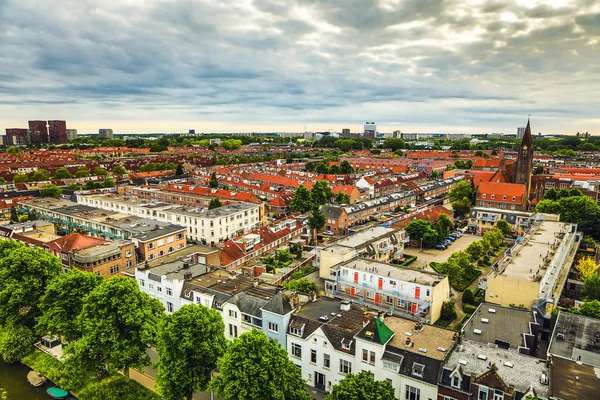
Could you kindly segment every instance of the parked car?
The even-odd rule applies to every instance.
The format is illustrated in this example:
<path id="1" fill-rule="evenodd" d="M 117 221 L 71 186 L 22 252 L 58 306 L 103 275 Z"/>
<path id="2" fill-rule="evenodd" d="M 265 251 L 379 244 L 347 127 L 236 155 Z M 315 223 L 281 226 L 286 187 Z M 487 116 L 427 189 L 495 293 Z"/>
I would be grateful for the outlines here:
<path id="1" fill-rule="evenodd" d="M 456 238 L 452 236 L 449 236 L 443 239 L 444 240 L 449 240 L 449 241 L 453 242 L 457 239 Z"/>
<path id="2" fill-rule="evenodd" d="M 462 232 L 458 231 L 454 231 L 456 232 L 453 232 L 453 234 L 459 236 L 457 237 L 462 237 L 463 233 L 462 235 Z"/>
<path id="3" fill-rule="evenodd" d="M 330 236 L 334 236 L 334 233 L 330 231 L 325 231 L 324 230 L 323 235 Z"/>
<path id="4" fill-rule="evenodd" d="M 452 245 L 453 242 L 449 240 L 445 240 L 445 239 L 440 242 L 448 247 L 451 245 Z"/>
<path id="5" fill-rule="evenodd" d="M 441 244 L 437 244 L 433 247 L 436 249 L 440 250 L 444 250 L 448 247 L 444 244 L 440 243 Z"/>
<path id="6" fill-rule="evenodd" d="M 458 234 L 454 233 L 453 233 L 448 236 L 455 239 L 456 239 L 460 237 Z"/>

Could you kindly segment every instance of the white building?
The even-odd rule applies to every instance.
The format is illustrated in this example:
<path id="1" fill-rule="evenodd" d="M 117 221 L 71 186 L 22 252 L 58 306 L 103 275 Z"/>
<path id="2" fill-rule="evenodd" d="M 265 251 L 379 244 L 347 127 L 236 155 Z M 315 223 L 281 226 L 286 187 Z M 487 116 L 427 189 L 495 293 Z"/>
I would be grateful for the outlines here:
<path id="1" fill-rule="evenodd" d="M 526 127 L 518 127 L 517 130 L 517 139 L 522 139 L 524 135 Z"/>
<path id="2" fill-rule="evenodd" d="M 222 241 L 239 236 L 256 228 L 260 225 L 259 212 L 260 205 L 251 203 L 236 203 L 209 210 L 200 208 L 193 208 L 111 194 L 106 195 L 76 195 L 78 203 L 131 215 L 152 219 L 163 222 L 172 222 L 186 227 L 188 239 L 207 244 L 215 244 Z"/>
<path id="3" fill-rule="evenodd" d="M 99 137 L 102 138 L 109 139 L 113 139 L 113 130 L 111 129 L 99 129 Z"/>

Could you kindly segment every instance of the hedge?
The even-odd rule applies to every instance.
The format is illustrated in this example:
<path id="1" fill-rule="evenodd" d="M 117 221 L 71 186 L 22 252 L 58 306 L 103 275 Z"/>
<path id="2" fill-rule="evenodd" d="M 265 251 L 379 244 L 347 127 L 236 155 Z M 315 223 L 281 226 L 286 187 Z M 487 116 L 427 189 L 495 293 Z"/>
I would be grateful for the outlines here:
<path id="1" fill-rule="evenodd" d="M 418 257 L 416 256 L 405 254 L 404 255 L 404 261 L 399 264 L 399 265 L 403 266 L 407 266 L 411 264 L 415 261 L 416 261 Z"/>
<path id="2" fill-rule="evenodd" d="M 477 308 L 478 307 L 470 304 L 463 304 L 463 311 L 467 314 L 473 314 Z"/>

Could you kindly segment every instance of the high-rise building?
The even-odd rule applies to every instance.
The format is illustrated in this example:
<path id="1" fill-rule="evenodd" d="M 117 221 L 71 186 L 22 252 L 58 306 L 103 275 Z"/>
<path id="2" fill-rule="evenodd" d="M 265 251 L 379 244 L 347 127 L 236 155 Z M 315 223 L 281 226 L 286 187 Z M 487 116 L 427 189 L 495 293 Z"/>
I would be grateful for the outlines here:
<path id="1" fill-rule="evenodd" d="M 102 138 L 109 139 L 113 139 L 113 130 L 111 129 L 99 129 L 99 137 Z"/>
<path id="2" fill-rule="evenodd" d="M 375 134 L 377 130 L 377 126 L 376 126 L 375 122 L 366 122 L 364 126 L 364 137 L 367 138 L 373 139 L 375 138 Z"/>
<path id="3" fill-rule="evenodd" d="M 28 121 L 29 125 L 30 143 L 34 144 L 47 143 L 49 142 L 47 125 L 47 121 L 34 120 L 36 121 Z"/>
<path id="4" fill-rule="evenodd" d="M 402 136 L 402 134 L 400 130 L 396 130 L 394 131 L 393 132 L 393 136 L 391 137 L 396 138 L 401 138 Z"/>
<path id="5" fill-rule="evenodd" d="M 351 129 L 346 128 L 342 129 L 342 135 L 340 136 L 345 137 L 350 137 L 350 130 Z"/>
<path id="6" fill-rule="evenodd" d="M 517 130 L 517 139 L 522 139 L 524 135 L 526 127 L 518 127 Z"/>
<path id="7" fill-rule="evenodd" d="M 6 136 L 3 137 L 3 144 L 7 146 L 27 145 L 29 142 L 29 133 L 28 129 L 22 128 L 6 128 Z"/>
<path id="8" fill-rule="evenodd" d="M 73 140 L 78 138 L 78 134 L 77 129 L 66 129 L 67 140 Z"/>
<path id="9" fill-rule="evenodd" d="M 55 120 L 48 120 L 48 134 L 50 143 L 67 143 L 66 123 L 65 121 Z"/>

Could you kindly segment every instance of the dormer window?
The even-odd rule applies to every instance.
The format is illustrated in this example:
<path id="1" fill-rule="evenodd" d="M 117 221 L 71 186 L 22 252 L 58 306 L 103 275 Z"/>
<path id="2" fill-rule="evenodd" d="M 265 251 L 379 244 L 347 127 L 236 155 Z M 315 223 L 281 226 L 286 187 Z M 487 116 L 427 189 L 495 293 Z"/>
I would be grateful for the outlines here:
<path id="1" fill-rule="evenodd" d="M 491 199 L 495 199 L 495 194 L 492 194 L 491 197 Z"/>
<path id="2" fill-rule="evenodd" d="M 291 327 L 289 328 L 290 334 L 300 337 L 302 337 L 303 334 L 304 324 L 300 327 Z"/>
<path id="3" fill-rule="evenodd" d="M 461 380 L 459 376 L 458 375 L 454 375 L 456 376 L 453 376 L 451 381 L 451 385 L 453 388 L 457 388 L 460 389 L 461 385 Z"/>
<path id="4" fill-rule="evenodd" d="M 503 200 L 506 200 L 507 198 L 507 197 L 505 194 L 503 197 Z"/>
<path id="5" fill-rule="evenodd" d="M 516 201 L 516 196 L 512 196 L 512 201 Z"/>
<path id="6" fill-rule="evenodd" d="M 482 198 L 486 198 L 488 196 L 485 194 L 486 193 L 482 194 Z"/>
<path id="7" fill-rule="evenodd" d="M 352 340 L 345 342 L 343 338 L 341 342 L 342 349 L 347 350 L 351 350 L 351 346 L 353 342 Z"/>
<path id="8" fill-rule="evenodd" d="M 423 378 L 425 365 L 420 364 L 415 362 L 412 367 L 412 375 L 416 377 Z"/>

